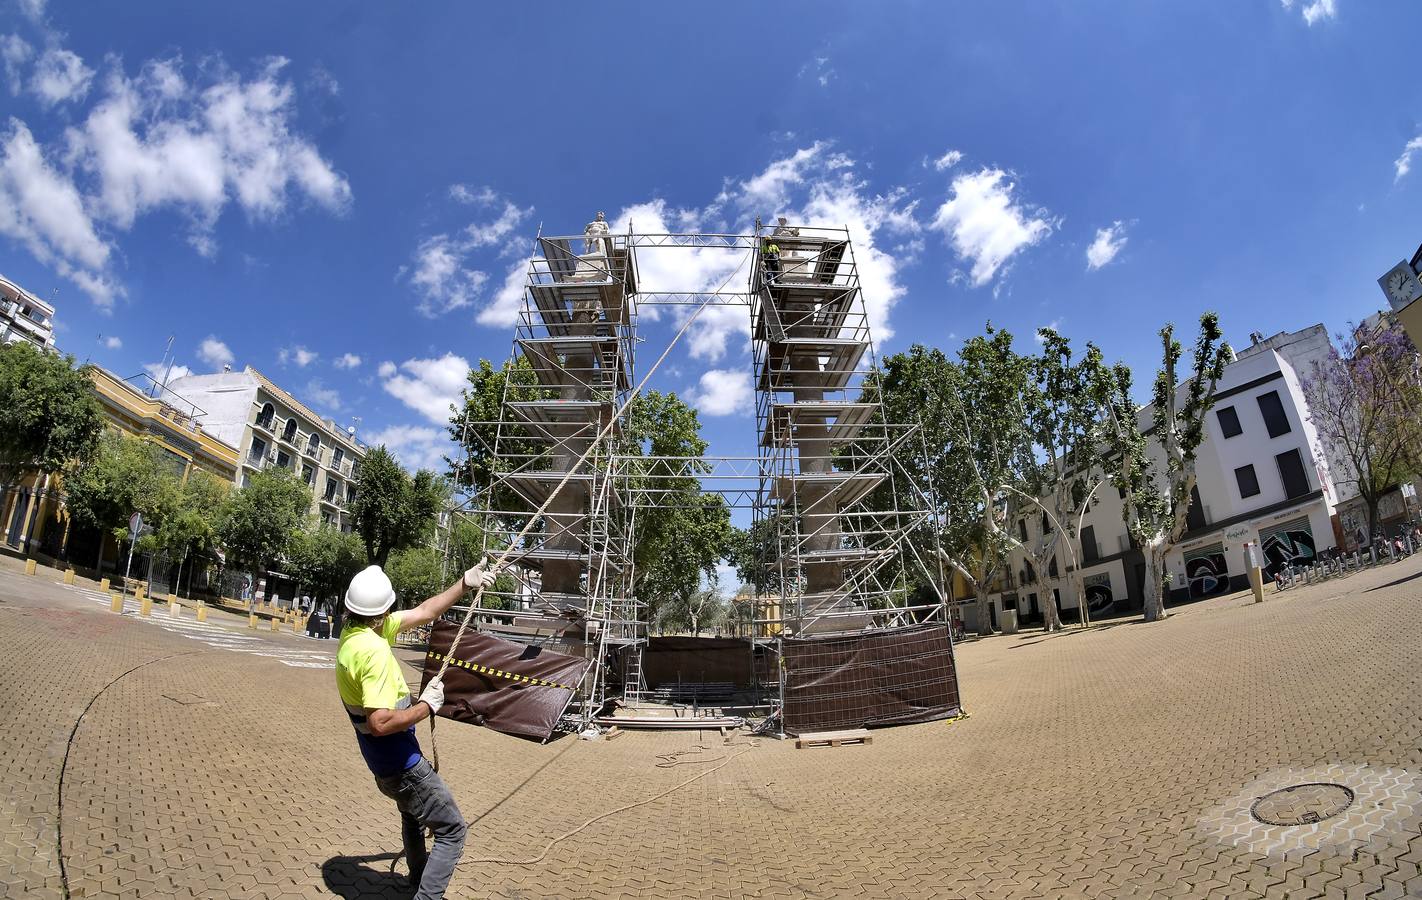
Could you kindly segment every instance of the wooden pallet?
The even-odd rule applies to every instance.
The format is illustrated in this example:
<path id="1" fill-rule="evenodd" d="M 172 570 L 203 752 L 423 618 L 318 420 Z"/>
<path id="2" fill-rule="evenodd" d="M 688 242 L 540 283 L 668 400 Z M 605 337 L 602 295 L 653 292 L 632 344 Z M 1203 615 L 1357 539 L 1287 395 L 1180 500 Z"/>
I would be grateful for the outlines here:
<path id="1" fill-rule="evenodd" d="M 802 749 L 818 747 L 838 747 L 843 745 L 856 744 L 868 745 L 872 743 L 872 737 L 869 731 L 862 729 L 802 734 L 798 736 L 795 745 L 797 749 Z"/>

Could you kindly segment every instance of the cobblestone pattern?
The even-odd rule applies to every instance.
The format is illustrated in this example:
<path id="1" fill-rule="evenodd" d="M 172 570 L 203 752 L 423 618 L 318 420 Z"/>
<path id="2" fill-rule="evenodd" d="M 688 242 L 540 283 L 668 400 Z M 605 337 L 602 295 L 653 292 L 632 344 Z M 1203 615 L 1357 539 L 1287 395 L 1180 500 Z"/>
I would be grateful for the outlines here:
<path id="1" fill-rule="evenodd" d="M 968 720 L 879 731 L 872 746 L 796 751 L 790 743 L 766 741 L 668 796 L 605 820 L 553 847 L 537 865 L 475 864 L 460 868 L 451 897 L 1422 897 L 1422 831 L 1404 816 L 1380 839 L 1302 854 L 1268 853 L 1206 835 L 1199 823 L 1273 773 L 1312 772 L 1343 761 L 1373 771 L 1422 772 L 1422 619 L 1418 615 L 1422 565 L 1404 562 L 1342 581 L 1292 590 L 1260 606 L 1227 599 L 1186 607 L 1161 624 L 1115 623 L 1049 637 L 1034 633 L 969 643 L 958 651 Z M 73 897 L 408 897 L 390 870 L 399 842 L 398 816 L 366 774 L 327 671 L 294 668 L 271 656 L 232 652 L 106 612 L 71 591 L 0 570 L 0 674 L 23 695 L 0 714 L 0 765 L 7 789 L 0 811 L 0 887 L 7 896 L 57 896 L 57 772 L 70 746 L 63 798 L 63 850 Z M 612 742 L 533 744 L 447 722 L 437 731 L 444 774 L 471 825 L 467 857 L 524 858 L 539 855 L 550 838 L 608 810 L 653 796 L 740 753 L 745 738 L 693 733 L 627 734 Z M 262 634 L 276 648 L 310 647 L 295 637 Z M 93 702 L 69 746 L 75 720 Z M 102 691 L 118 674 L 150 662 Z"/>

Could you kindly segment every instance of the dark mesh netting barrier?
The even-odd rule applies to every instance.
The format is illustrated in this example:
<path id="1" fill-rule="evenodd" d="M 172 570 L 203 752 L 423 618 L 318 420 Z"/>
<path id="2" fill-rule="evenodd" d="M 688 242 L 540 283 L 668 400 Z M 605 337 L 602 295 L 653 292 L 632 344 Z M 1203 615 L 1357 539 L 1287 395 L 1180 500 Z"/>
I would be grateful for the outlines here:
<path id="1" fill-rule="evenodd" d="M 793 734 L 884 725 L 919 723 L 958 715 L 960 703 L 956 671 L 947 629 L 944 625 L 931 625 L 829 638 L 783 639 L 784 697 L 783 719 L 785 731 Z"/>
<path id="2" fill-rule="evenodd" d="M 755 684 L 752 643 L 744 639 L 676 636 L 650 638 L 643 655 L 643 675 L 649 689 L 687 683 L 727 683 L 742 691 Z"/>

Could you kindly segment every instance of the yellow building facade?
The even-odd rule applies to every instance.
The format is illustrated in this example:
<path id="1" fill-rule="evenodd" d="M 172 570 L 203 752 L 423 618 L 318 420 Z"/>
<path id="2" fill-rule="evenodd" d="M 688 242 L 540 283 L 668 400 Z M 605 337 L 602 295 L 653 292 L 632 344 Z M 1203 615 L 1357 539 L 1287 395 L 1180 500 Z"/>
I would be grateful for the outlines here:
<path id="1" fill-rule="evenodd" d="M 237 450 L 202 429 L 203 409 L 151 386 L 147 391 L 100 367 L 90 367 L 91 383 L 109 428 L 149 441 L 161 449 L 184 479 L 195 469 L 202 469 L 232 484 L 236 479 L 240 461 Z M 67 548 L 69 524 L 62 502 L 62 485 L 59 478 L 30 475 L 5 498 L 0 510 L 0 523 L 4 524 L 3 539 L 8 547 L 29 555 L 57 556 Z M 103 536 L 105 559 L 116 550 L 112 537 Z"/>

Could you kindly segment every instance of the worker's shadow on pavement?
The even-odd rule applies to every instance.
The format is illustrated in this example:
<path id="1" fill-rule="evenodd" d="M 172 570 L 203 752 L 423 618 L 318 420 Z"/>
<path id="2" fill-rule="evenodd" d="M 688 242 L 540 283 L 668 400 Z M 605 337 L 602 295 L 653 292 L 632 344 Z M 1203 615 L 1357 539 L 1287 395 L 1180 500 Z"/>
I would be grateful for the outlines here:
<path id="1" fill-rule="evenodd" d="M 403 873 L 390 871 L 391 863 L 402 855 L 395 852 L 365 856 L 336 856 L 326 861 L 321 868 L 326 887 L 335 895 L 352 900 L 356 898 L 411 898 L 415 893 Z"/>

